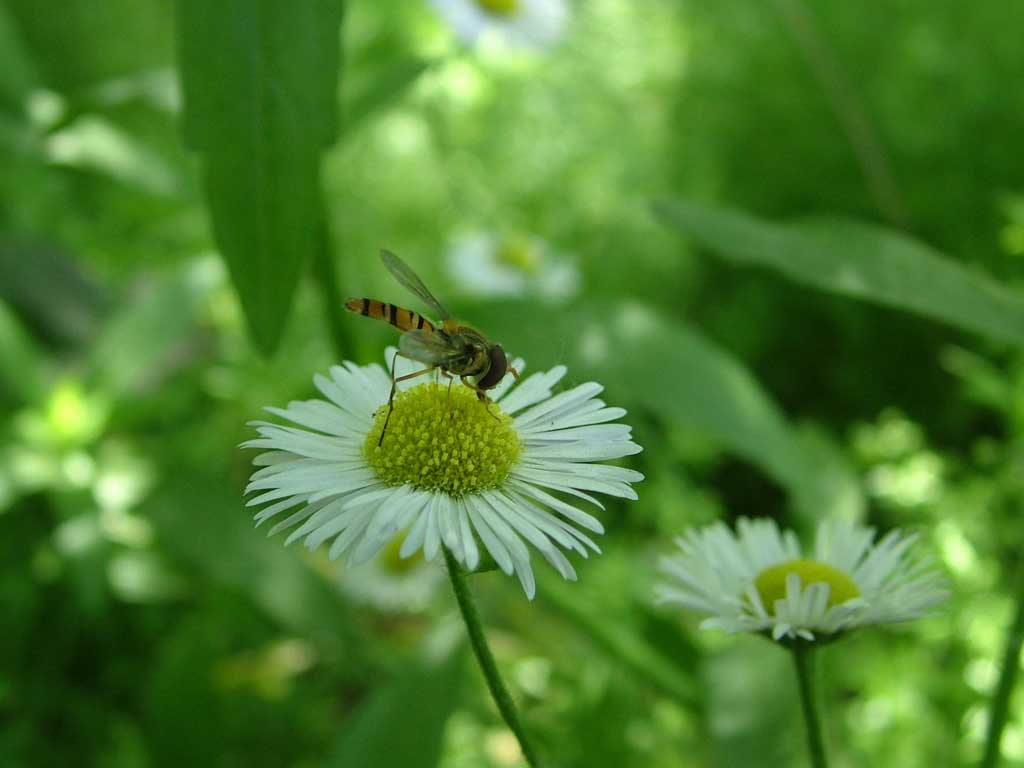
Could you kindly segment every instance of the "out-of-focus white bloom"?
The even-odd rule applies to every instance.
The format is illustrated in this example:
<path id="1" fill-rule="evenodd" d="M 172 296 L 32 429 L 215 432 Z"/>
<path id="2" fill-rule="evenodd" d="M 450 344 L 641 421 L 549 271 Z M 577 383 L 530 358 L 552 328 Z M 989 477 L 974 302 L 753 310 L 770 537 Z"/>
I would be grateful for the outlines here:
<path id="1" fill-rule="evenodd" d="M 443 570 L 428 562 L 418 553 L 405 559 L 400 554 L 402 538 L 394 538 L 361 568 L 348 570 L 336 580 L 341 590 L 355 600 L 389 612 L 417 612 L 425 610 L 440 584 L 444 581 Z"/>
<path id="2" fill-rule="evenodd" d="M 510 237 L 502 239 L 486 232 L 474 232 L 455 239 L 447 254 L 447 266 L 454 282 L 465 291 L 483 297 L 507 297 L 535 295 L 550 301 L 563 301 L 576 296 L 580 286 L 580 274 L 573 258 L 555 253 L 542 239 L 530 237 Z"/>
<path id="3" fill-rule="evenodd" d="M 432 0 L 434 6 L 452 27 L 457 37 L 468 45 L 476 45 L 482 37 L 492 37 L 515 46 L 540 49 L 552 46 L 563 36 L 568 20 L 569 10 L 567 0 Z"/>
<path id="4" fill-rule="evenodd" d="M 909 556 L 915 536 L 893 531 L 874 543 L 875 530 L 833 520 L 820 523 L 812 553 L 804 555 L 793 531 L 781 532 L 773 520 L 740 518 L 735 532 L 720 522 L 677 538 L 679 553 L 662 559 L 663 581 L 657 586 L 658 601 L 678 605 L 709 616 L 700 627 L 721 629 L 730 632 L 770 632 L 773 639 L 815 640 L 815 634 L 827 636 L 857 627 L 911 620 L 922 616 L 948 596 L 943 579 L 926 560 Z"/>
<path id="5" fill-rule="evenodd" d="M 470 571 L 481 563 L 481 546 L 505 573 L 516 575 L 531 600 L 536 589 L 527 541 L 567 580 L 577 576 L 563 549 L 585 556 L 600 549 L 584 531 L 603 533 L 601 522 L 577 506 L 583 502 L 601 507 L 593 492 L 635 500 L 632 484 L 644 477 L 633 469 L 600 463 L 639 453 L 628 425 L 616 423 L 626 412 L 597 398 L 603 387 L 591 381 L 554 395 L 551 388 L 567 373 L 562 365 L 515 382 L 510 373 L 489 393 L 493 402 L 486 406 L 469 387 L 400 380 L 385 438 L 381 438 L 392 379 L 382 366 L 346 363 L 313 380 L 325 398 L 291 403 L 284 409 L 267 409 L 292 424 L 253 423 L 260 435 L 243 446 L 264 449 L 253 461 L 257 467 L 246 490 L 257 493 L 247 504 L 266 505 L 256 516 L 258 522 L 283 516 L 270 532 L 293 529 L 287 541 L 302 539 L 310 550 L 328 542 L 331 559 L 347 552 L 349 565 L 367 562 L 390 542 L 401 538 L 400 557 L 410 557 L 421 550 L 427 560 L 434 560 L 443 546 Z M 398 357 L 394 372 L 399 378 L 421 365 Z M 521 372 L 525 363 L 517 358 L 512 365 Z"/>

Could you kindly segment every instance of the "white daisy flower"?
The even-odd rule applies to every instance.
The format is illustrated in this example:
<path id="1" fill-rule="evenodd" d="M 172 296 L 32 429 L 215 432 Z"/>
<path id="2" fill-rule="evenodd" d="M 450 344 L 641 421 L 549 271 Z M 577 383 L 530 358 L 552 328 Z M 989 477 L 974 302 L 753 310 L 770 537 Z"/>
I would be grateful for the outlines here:
<path id="1" fill-rule="evenodd" d="M 805 556 L 792 530 L 781 532 L 773 520 L 740 518 L 735 533 L 722 523 L 689 532 L 676 540 L 680 553 L 661 559 L 664 580 L 657 587 L 658 600 L 709 615 L 700 628 L 715 628 L 730 632 L 769 632 L 774 640 L 801 638 L 814 641 L 816 633 L 827 636 L 860 626 L 898 622 L 918 618 L 948 596 L 943 579 L 925 559 L 909 556 L 915 537 L 894 530 L 873 544 L 875 530 L 838 521 L 824 521 L 818 526 L 814 550 Z"/>
<path id="2" fill-rule="evenodd" d="M 447 253 L 447 266 L 453 281 L 463 289 L 478 296 L 493 297 L 515 297 L 533 294 L 550 301 L 563 301 L 571 298 L 579 291 L 580 281 L 579 269 L 571 258 L 555 254 L 546 242 L 538 238 L 522 236 L 499 238 L 487 232 L 472 232 L 456 238 Z"/>
<path id="3" fill-rule="evenodd" d="M 293 528 L 286 542 L 302 539 L 310 550 L 330 541 L 329 556 L 333 559 L 348 551 L 348 565 L 366 562 L 394 537 L 404 536 L 399 555 L 407 558 L 420 550 L 432 562 L 444 545 L 469 571 L 481 564 L 481 546 L 507 575 L 515 573 L 529 599 L 536 593 L 527 541 L 567 580 L 577 577 L 562 548 L 585 556 L 600 549 L 584 531 L 603 533 L 601 522 L 575 505 L 584 502 L 603 508 L 592 492 L 636 500 L 631 484 L 644 477 L 632 469 L 595 463 L 639 453 L 628 425 L 614 422 L 626 413 L 596 398 L 603 388 L 591 381 L 552 396 L 552 388 L 567 372 L 562 365 L 515 383 L 510 375 L 489 393 L 494 403 L 486 408 L 471 389 L 460 384 L 400 382 L 383 444 L 379 445 L 392 378 L 381 365 L 358 366 L 349 362 L 313 379 L 325 399 L 291 402 L 286 409 L 266 409 L 295 425 L 253 422 L 260 436 L 242 445 L 263 450 L 245 493 L 258 492 L 247 505 L 267 505 L 255 516 L 258 524 L 288 512 L 269 533 Z M 399 356 L 395 375 L 409 373 L 418 365 Z M 523 371 L 523 360 L 514 360 L 513 367 Z"/>
<path id="4" fill-rule="evenodd" d="M 434 6 L 450 25 L 458 38 L 468 45 L 475 45 L 481 37 L 492 36 L 509 44 L 531 48 L 546 48 L 557 42 L 565 32 L 569 11 L 567 0 L 432 0 Z"/>

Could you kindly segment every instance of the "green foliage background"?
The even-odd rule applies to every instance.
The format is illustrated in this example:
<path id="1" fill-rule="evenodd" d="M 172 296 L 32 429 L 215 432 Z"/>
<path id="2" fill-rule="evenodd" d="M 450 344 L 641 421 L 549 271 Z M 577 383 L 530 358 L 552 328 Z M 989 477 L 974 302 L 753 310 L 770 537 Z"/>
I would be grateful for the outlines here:
<path id="1" fill-rule="evenodd" d="M 568 35 L 550 52 L 464 51 L 427 3 L 351 2 L 309 4 L 69 0 L 52 14 L 25 0 L 0 2 L 0 737 L 0 766 L 521 766 L 464 647 L 451 594 L 421 567 L 416 609 L 383 605 L 385 586 L 325 560 L 255 532 L 241 496 L 251 457 L 237 448 L 262 407 L 312 395 L 312 376 L 339 358 L 378 361 L 391 331 L 338 311 L 346 295 L 407 300 L 375 258 L 381 246 L 403 255 L 447 303 L 538 369 L 564 361 L 572 383 L 595 378 L 626 408 L 644 452 L 632 463 L 647 475 L 637 503 L 608 505 L 603 555 L 579 564 L 580 583 L 564 584 L 540 565 L 538 599 L 528 604 L 515 582 L 493 573 L 473 578 L 500 665 L 550 766 L 805 766 L 788 658 L 765 641 L 699 632 L 697 620 L 651 604 L 657 558 L 686 526 L 767 514 L 804 533 L 828 514 L 914 529 L 948 575 L 955 595 L 932 620 L 849 637 L 823 651 L 828 737 L 836 766 L 942 766 L 977 762 L 1020 564 L 1024 411 L 1024 119 L 1022 9 L 1002 0 L 722 3 L 602 0 L 575 3 Z M 540 238 L 579 269 L 580 291 L 568 301 L 475 296 L 444 265 L 453 237 L 474 230 Z M 1024 766 L 1024 699 L 1013 698 L 1002 764 Z"/>

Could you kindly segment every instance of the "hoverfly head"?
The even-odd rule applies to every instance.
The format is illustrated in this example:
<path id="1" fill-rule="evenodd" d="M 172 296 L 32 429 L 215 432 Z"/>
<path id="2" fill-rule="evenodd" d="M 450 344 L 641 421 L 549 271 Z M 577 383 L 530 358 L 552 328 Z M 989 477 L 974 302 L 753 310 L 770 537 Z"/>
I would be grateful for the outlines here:
<path id="1" fill-rule="evenodd" d="M 508 363 L 507 358 L 500 344 L 494 344 L 489 346 L 487 351 L 489 363 L 489 367 L 485 374 L 477 381 L 477 385 L 480 389 L 485 390 L 495 387 L 502 379 L 505 375 L 508 369 Z"/>

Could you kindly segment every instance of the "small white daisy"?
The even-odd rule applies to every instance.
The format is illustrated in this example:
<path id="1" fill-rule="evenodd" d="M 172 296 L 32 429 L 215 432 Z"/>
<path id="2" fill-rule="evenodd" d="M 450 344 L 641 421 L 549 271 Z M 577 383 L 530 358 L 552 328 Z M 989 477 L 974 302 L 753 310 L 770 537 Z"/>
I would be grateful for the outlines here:
<path id="1" fill-rule="evenodd" d="M 592 492 L 636 500 L 631 484 L 644 477 L 632 469 L 596 463 L 639 453 L 628 425 L 614 422 L 626 414 L 596 398 L 603 388 L 591 381 L 552 396 L 552 388 L 567 372 L 563 365 L 515 382 L 510 374 L 490 394 L 494 403 L 486 408 L 471 389 L 460 384 L 400 382 L 383 444 L 378 446 L 392 379 L 380 365 L 359 366 L 348 362 L 313 380 L 325 399 L 291 402 L 286 409 L 266 409 L 297 426 L 253 422 L 260 436 L 242 445 L 266 450 L 253 460 L 257 467 L 245 492 L 258 492 L 247 505 L 268 505 L 256 515 L 257 524 L 289 512 L 269 533 L 294 528 L 286 541 L 302 539 L 310 550 L 330 540 L 329 556 L 333 559 L 348 551 L 348 565 L 366 562 L 394 537 L 405 535 L 399 554 L 406 558 L 421 550 L 428 561 L 436 558 L 443 544 L 470 571 L 480 565 L 482 546 L 504 573 L 517 575 L 529 599 L 536 593 L 526 540 L 566 579 L 575 580 L 576 574 L 561 548 L 587 556 L 588 550 L 601 551 L 583 529 L 599 535 L 604 529 L 597 519 L 565 499 L 571 497 L 603 508 Z M 409 373 L 418 365 L 399 356 L 395 375 Z M 513 366 L 521 372 L 524 362 L 515 359 Z"/>
<path id="2" fill-rule="evenodd" d="M 563 301 L 571 298 L 579 291 L 580 279 L 579 269 L 571 258 L 554 253 L 548 244 L 536 237 L 518 236 L 500 238 L 486 232 L 473 232 L 454 238 L 447 254 L 447 266 L 453 281 L 463 289 L 478 296 L 495 297 L 514 297 L 532 294 L 551 301 Z"/>
<path id="3" fill-rule="evenodd" d="M 659 602 L 679 605 L 709 616 L 700 626 L 732 632 L 770 632 L 773 639 L 815 639 L 815 633 L 828 636 L 860 626 L 898 622 L 918 618 L 948 596 L 942 576 L 932 569 L 928 560 L 909 556 L 915 537 L 894 530 L 873 544 L 875 530 L 837 521 L 820 522 L 813 552 L 804 555 L 793 531 L 781 532 L 773 520 L 740 518 L 735 533 L 722 523 L 689 532 L 676 540 L 680 553 L 661 559 L 664 580 L 656 587 Z"/>
<path id="4" fill-rule="evenodd" d="M 564 33 L 568 18 L 569 9 L 566 0 L 432 0 L 434 6 L 450 25 L 458 38 L 468 45 L 475 45 L 481 37 L 492 36 L 506 43 L 529 48 L 546 48 L 557 42 Z"/>

